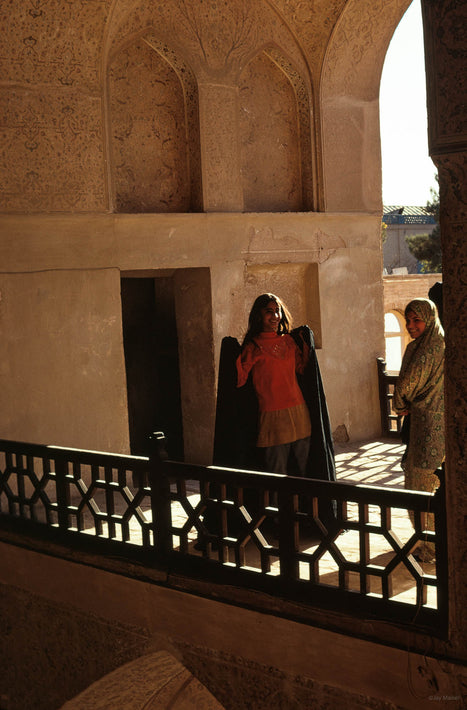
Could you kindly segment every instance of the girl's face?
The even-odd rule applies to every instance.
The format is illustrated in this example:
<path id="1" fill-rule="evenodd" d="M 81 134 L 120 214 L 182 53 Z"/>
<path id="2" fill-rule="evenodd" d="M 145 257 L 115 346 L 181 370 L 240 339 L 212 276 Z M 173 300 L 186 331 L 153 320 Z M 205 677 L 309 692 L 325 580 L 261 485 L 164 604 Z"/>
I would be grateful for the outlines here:
<path id="1" fill-rule="evenodd" d="M 406 317 L 406 327 L 409 334 L 413 339 L 420 337 L 424 332 L 426 327 L 426 323 L 422 320 L 412 311 L 408 311 Z"/>
<path id="2" fill-rule="evenodd" d="M 277 332 L 282 317 L 282 313 L 281 309 L 275 301 L 271 300 L 265 308 L 261 309 L 262 323 L 262 332 Z"/>

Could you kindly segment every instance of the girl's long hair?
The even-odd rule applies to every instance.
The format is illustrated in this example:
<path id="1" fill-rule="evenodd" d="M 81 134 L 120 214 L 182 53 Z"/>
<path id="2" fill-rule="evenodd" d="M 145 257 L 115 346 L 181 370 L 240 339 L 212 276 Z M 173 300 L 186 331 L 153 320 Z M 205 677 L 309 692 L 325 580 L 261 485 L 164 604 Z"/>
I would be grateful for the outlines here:
<path id="1" fill-rule="evenodd" d="M 270 293 L 266 293 L 257 297 L 253 304 L 249 315 L 247 331 L 243 341 L 242 346 L 251 341 L 262 332 L 263 324 L 262 315 L 262 311 L 272 300 L 280 307 L 282 315 L 278 327 L 278 334 L 289 333 L 292 326 L 292 318 L 288 309 L 282 300 L 274 294 Z"/>

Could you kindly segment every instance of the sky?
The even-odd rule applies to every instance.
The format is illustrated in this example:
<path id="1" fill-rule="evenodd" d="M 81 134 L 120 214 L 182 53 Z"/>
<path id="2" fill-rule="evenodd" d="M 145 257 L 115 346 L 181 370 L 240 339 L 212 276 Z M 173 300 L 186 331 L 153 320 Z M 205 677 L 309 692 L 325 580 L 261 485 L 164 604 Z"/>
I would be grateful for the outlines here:
<path id="1" fill-rule="evenodd" d="M 435 177 L 437 171 L 428 153 L 425 73 L 422 22 L 420 0 L 414 0 L 406 12 L 394 34 L 387 53 L 383 69 L 380 92 L 380 112 L 382 159 L 383 205 L 412 205 L 425 206 L 430 197 L 430 187 L 437 188 Z"/>

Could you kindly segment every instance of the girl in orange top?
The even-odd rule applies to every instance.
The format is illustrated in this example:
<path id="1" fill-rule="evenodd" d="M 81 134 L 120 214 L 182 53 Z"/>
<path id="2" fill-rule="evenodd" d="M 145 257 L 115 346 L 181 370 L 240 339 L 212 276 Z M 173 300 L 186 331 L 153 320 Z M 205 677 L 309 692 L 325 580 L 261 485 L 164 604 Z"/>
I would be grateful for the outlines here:
<path id="1" fill-rule="evenodd" d="M 266 470 L 276 473 L 287 473 L 289 456 L 295 457 L 299 475 L 305 476 L 310 446 L 311 425 L 309 412 L 296 377 L 296 373 L 303 373 L 309 357 L 309 349 L 303 339 L 303 349 L 299 348 L 289 332 L 291 327 L 291 316 L 285 304 L 275 294 L 267 293 L 256 298 L 249 316 L 248 328 L 237 363 L 237 388 L 245 385 L 250 372 L 259 407 L 258 437 L 256 444 L 262 450 Z"/>

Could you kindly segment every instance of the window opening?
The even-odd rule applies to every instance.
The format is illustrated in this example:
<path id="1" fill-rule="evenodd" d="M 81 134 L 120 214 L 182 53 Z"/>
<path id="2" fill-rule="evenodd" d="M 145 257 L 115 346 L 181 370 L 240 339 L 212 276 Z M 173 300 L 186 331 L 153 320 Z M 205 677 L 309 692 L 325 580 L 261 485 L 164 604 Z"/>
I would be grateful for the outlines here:
<path id="1" fill-rule="evenodd" d="M 403 337 L 401 324 L 397 317 L 394 313 L 386 313 L 384 317 L 385 331 L 385 348 L 386 370 L 392 372 L 399 372 L 402 360 L 403 342 Z"/>

